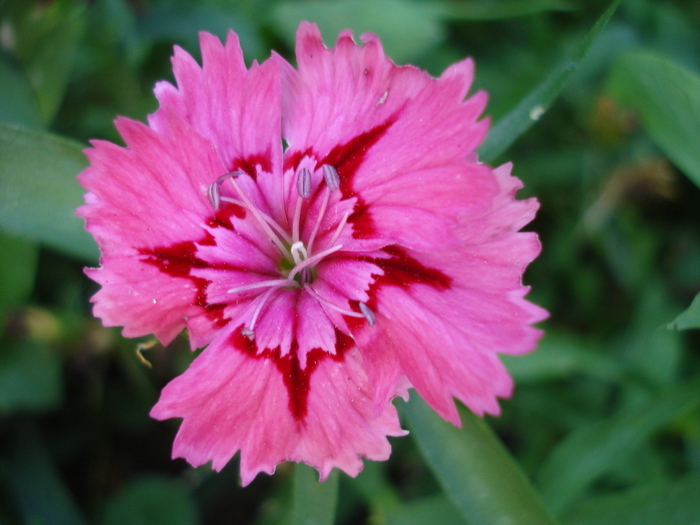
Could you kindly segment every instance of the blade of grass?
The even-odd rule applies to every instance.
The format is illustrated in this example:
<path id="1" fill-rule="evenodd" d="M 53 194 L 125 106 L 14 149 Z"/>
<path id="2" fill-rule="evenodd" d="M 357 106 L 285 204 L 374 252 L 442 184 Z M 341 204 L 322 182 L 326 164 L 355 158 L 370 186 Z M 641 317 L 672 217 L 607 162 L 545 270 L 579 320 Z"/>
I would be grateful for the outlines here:
<path id="1" fill-rule="evenodd" d="M 638 112 L 651 138 L 664 152 L 696 185 L 700 188 L 700 153 L 697 147 L 698 137 L 700 133 L 700 76 L 661 56 L 652 53 L 635 51 L 626 53 L 619 58 L 612 69 L 608 83 L 608 91 L 614 99 Z"/>
<path id="2" fill-rule="evenodd" d="M 411 432 L 428 464 L 446 492 L 462 512 L 469 524 L 476 525 L 492 525 L 504 523 L 516 523 L 520 525 L 551 525 L 555 522 L 525 475 L 487 424 L 480 418 L 467 411 L 461 412 L 463 429 L 456 428 L 443 420 L 418 396 L 412 396 L 411 401 L 405 407 L 404 413 L 407 417 Z"/>
<path id="3" fill-rule="evenodd" d="M 322 484 L 318 480 L 318 472 L 304 464 L 296 464 L 294 472 L 293 485 L 294 491 L 293 516 L 292 525 L 330 525 L 334 524 L 338 490 L 338 484 L 339 478 L 338 471 L 334 470 Z"/>
<path id="4" fill-rule="evenodd" d="M 495 123 L 485 141 L 479 149 L 479 157 L 486 162 L 492 162 L 504 152 L 542 116 L 564 88 L 568 80 L 585 56 L 620 4 L 622 0 L 614 0 L 579 43 L 571 55 L 556 65 L 553 69 L 518 105 L 499 121 Z"/>
<path id="5" fill-rule="evenodd" d="M 588 426 L 578 428 L 562 439 L 545 460 L 538 475 L 538 486 L 543 497 L 554 511 L 560 513 L 564 512 L 597 480 L 616 465 L 616 460 L 633 451 L 647 439 L 666 425 L 674 418 L 696 409 L 700 403 L 700 375 L 690 382 L 669 387 L 660 392 L 654 399 L 622 410 L 610 417 Z"/>
<path id="6" fill-rule="evenodd" d="M 13 235 L 40 242 L 86 261 L 94 262 L 98 256 L 97 246 L 83 226 L 83 220 L 75 216 L 75 209 L 82 204 L 84 191 L 74 177 L 87 165 L 87 160 L 82 152 L 83 146 L 77 143 L 52 134 L 11 125 L 0 124 L 0 227 Z"/>

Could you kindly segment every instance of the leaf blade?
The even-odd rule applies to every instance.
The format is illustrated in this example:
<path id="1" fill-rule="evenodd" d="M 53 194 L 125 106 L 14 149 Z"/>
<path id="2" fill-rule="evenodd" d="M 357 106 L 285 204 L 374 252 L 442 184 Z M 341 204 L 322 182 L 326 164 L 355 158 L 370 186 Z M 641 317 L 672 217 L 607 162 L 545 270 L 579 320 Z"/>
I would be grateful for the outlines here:
<path id="1" fill-rule="evenodd" d="M 424 457 L 445 490 L 470 524 L 481 525 L 501 523 L 517 523 L 523 525 L 555 524 L 554 520 L 521 470 L 485 422 L 470 412 L 462 412 L 462 429 L 458 429 L 443 420 L 417 395 L 409 402 L 404 411 L 408 419 L 409 426 Z"/>
<path id="2" fill-rule="evenodd" d="M 561 512 L 568 508 L 593 482 L 615 465 L 615 461 L 678 415 L 692 409 L 700 404 L 700 378 L 689 383 L 673 386 L 665 389 L 653 400 L 627 408 L 606 419 L 578 429 L 570 433 L 556 446 L 545 460 L 537 478 L 537 484 L 545 500 L 555 512 Z"/>
<path id="3" fill-rule="evenodd" d="M 81 144 L 47 133 L 0 123 L 0 216 L 0 227 L 12 234 L 40 242 L 86 261 L 96 261 L 98 254 L 95 243 L 83 227 L 82 220 L 75 216 L 75 210 L 83 201 L 83 192 L 74 177 L 88 165 Z"/>
<path id="4" fill-rule="evenodd" d="M 486 162 L 492 162 L 504 152 L 542 116 L 564 88 L 569 78 L 586 55 L 598 36 L 603 30 L 621 2 L 621 0 L 614 0 L 578 44 L 572 55 L 557 64 L 543 80 L 512 110 L 492 127 L 485 141 L 478 150 L 480 158 Z"/>
<path id="5" fill-rule="evenodd" d="M 700 151 L 697 147 L 698 136 L 700 136 L 700 76 L 693 73 L 658 55 L 644 52 L 630 52 L 622 56 L 615 65 L 608 83 L 608 90 L 613 97 L 623 104 L 630 106 L 639 113 L 648 132 L 652 139 L 664 152 L 696 185 L 700 188 Z"/>
<path id="6" fill-rule="evenodd" d="M 338 471 L 334 470 L 323 483 L 318 481 L 318 475 L 315 470 L 302 463 L 295 465 L 293 482 L 294 486 L 294 496 L 292 525 L 333 525 L 335 518 L 339 477 Z"/>
<path id="7" fill-rule="evenodd" d="M 695 297 L 689 307 L 675 318 L 668 326 L 669 329 L 683 330 L 700 328 L 700 293 L 695 296 Z"/>

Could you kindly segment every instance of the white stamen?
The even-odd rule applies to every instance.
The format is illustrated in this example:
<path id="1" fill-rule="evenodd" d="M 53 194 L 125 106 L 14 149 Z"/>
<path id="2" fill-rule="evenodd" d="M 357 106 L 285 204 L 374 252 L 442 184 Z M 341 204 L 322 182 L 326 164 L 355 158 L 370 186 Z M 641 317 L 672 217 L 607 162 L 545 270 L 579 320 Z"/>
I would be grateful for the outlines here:
<path id="1" fill-rule="evenodd" d="M 292 238 L 295 242 L 299 240 L 300 236 L 300 224 L 302 201 L 303 199 L 299 196 L 296 201 L 293 220 L 292 231 Z"/>
<path id="2" fill-rule="evenodd" d="M 249 324 L 244 330 L 248 329 L 252 335 L 255 325 L 264 305 L 265 305 L 270 296 L 277 288 L 272 288 L 261 296 Z"/>
<path id="3" fill-rule="evenodd" d="M 234 186 L 236 190 L 248 209 L 252 212 L 267 235 L 280 251 L 283 255 L 290 256 L 289 252 L 277 235 L 273 231 L 262 216 L 257 208 L 245 194 L 237 183 L 234 176 L 231 177 L 232 173 L 222 177 L 228 178 Z M 232 172 L 235 174 L 240 174 L 244 172 Z M 218 179 L 221 180 L 222 176 Z"/>
<path id="4" fill-rule="evenodd" d="M 340 306 L 335 305 L 322 297 L 314 290 L 308 285 L 305 285 L 304 288 L 313 296 L 320 302 L 331 309 L 336 311 L 344 315 L 357 318 L 366 318 L 363 314 L 339 307 Z"/>
<path id="5" fill-rule="evenodd" d="M 299 196 L 303 198 L 307 198 L 311 195 L 312 185 L 311 174 L 308 168 L 302 168 L 299 173 L 297 177 L 297 188 Z"/>
<path id="6" fill-rule="evenodd" d="M 297 286 L 293 280 L 289 279 L 277 279 L 275 280 L 270 280 L 260 281 L 237 287 L 231 289 L 226 292 L 230 294 L 237 293 L 267 287 Z"/>
<path id="7" fill-rule="evenodd" d="M 283 228 L 273 219 L 268 215 L 258 209 L 258 212 L 262 217 L 275 231 L 278 234 L 288 243 L 291 244 L 292 241 L 291 238 Z M 245 203 L 241 200 L 233 198 L 226 197 L 222 197 L 219 199 L 223 202 L 227 202 L 238 205 L 245 208 L 246 207 Z"/>
<path id="8" fill-rule="evenodd" d="M 248 338 L 248 339 L 252 341 L 255 339 L 255 335 L 254 331 L 246 327 L 245 327 L 241 329 L 241 334 Z"/>
<path id="9" fill-rule="evenodd" d="M 339 237 L 344 227 L 347 222 L 350 212 L 346 212 L 339 224 L 329 244 L 331 245 L 335 244 L 335 243 Z"/>
<path id="10" fill-rule="evenodd" d="M 370 327 L 374 325 L 376 321 L 376 317 L 374 313 L 365 303 L 359 302 L 359 308 L 361 312 L 366 319 Z"/>
<path id="11" fill-rule="evenodd" d="M 325 257 L 330 254 L 342 249 L 343 245 L 336 245 L 331 248 L 318 253 L 304 260 L 297 264 L 289 274 L 287 279 L 294 279 L 297 273 L 303 269 L 311 266 Z"/>
<path id="12" fill-rule="evenodd" d="M 336 169 L 332 166 L 328 164 L 324 164 L 322 167 L 324 179 L 328 188 L 333 191 L 338 189 L 340 185 L 340 181 L 339 176 Z"/>
<path id="13" fill-rule="evenodd" d="M 314 241 L 329 201 L 330 192 L 331 190 L 327 188 L 324 195 L 319 211 L 317 215 L 315 223 L 308 241 L 308 250 L 311 254 Z"/>

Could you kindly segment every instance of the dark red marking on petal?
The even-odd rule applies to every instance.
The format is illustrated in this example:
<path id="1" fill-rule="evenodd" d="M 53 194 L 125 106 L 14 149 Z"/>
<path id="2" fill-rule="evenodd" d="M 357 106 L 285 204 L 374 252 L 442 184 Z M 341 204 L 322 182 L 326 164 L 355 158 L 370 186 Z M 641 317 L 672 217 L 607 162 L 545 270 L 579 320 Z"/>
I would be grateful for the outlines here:
<path id="1" fill-rule="evenodd" d="M 152 249 L 139 249 L 140 253 L 148 257 L 145 261 L 157 267 L 164 273 L 173 277 L 190 277 L 189 273 L 192 268 L 201 268 L 206 266 L 204 262 L 196 256 L 196 243 L 192 241 L 185 241 L 165 247 L 159 247 Z M 202 244 L 209 245 L 212 237 L 209 233 L 203 240 Z"/>
<path id="2" fill-rule="evenodd" d="M 234 203 L 226 202 L 222 202 L 220 209 L 216 211 L 215 215 L 206 220 L 206 224 L 212 228 L 222 227 L 233 231 L 234 229 L 231 220 L 231 216 L 241 219 L 245 218 L 246 214 L 246 210 L 241 206 Z"/>
<path id="3" fill-rule="evenodd" d="M 352 237 L 356 239 L 362 239 L 371 238 L 377 231 L 373 218 L 369 211 L 369 207 L 362 198 L 358 196 L 352 212 L 348 217 L 348 222 L 353 224 L 353 228 Z"/>
<path id="4" fill-rule="evenodd" d="M 439 270 L 424 265 L 409 255 L 405 249 L 395 245 L 383 247 L 383 251 L 392 257 L 384 259 L 376 258 L 372 261 L 384 271 L 384 275 L 378 276 L 373 284 L 377 286 L 384 285 L 389 285 L 407 288 L 412 284 L 425 284 L 439 290 L 448 290 L 454 280 Z"/>
<path id="5" fill-rule="evenodd" d="M 315 156 L 311 148 L 308 148 L 304 151 L 296 151 L 289 154 L 285 154 L 284 165 L 284 170 L 292 169 L 296 170 L 299 164 L 304 157 L 308 157 Z"/>
<path id="6" fill-rule="evenodd" d="M 335 167 L 340 179 L 340 189 L 344 198 L 356 197 L 357 201 L 352 214 L 348 218 L 348 222 L 353 225 L 352 237 L 358 239 L 369 238 L 375 234 L 377 230 L 367 205 L 360 196 L 355 194 L 352 185 L 353 178 L 359 168 L 362 164 L 369 149 L 380 140 L 397 118 L 393 117 L 383 123 L 355 137 L 346 143 L 335 147 L 319 164 L 329 164 Z"/>
<path id="7" fill-rule="evenodd" d="M 397 117 L 392 117 L 383 123 L 355 137 L 346 143 L 334 147 L 323 160 L 318 165 L 329 164 L 337 170 L 340 180 L 340 189 L 344 198 L 348 198 L 354 196 L 352 185 L 352 181 L 357 170 L 362 164 L 369 149 L 380 140 L 395 121 Z"/>
<path id="8" fill-rule="evenodd" d="M 280 348 L 266 349 L 259 353 L 255 340 L 251 340 L 242 334 L 243 324 L 234 330 L 230 340 L 232 345 L 252 358 L 272 360 L 280 373 L 287 390 L 289 402 L 288 407 L 293 418 L 302 425 L 308 413 L 308 399 L 311 376 L 322 361 L 327 358 L 340 362 L 344 359 L 344 352 L 354 345 L 354 340 L 349 336 L 335 329 L 336 342 L 335 355 L 319 348 L 312 349 L 306 356 L 306 367 L 302 369 L 297 355 L 298 351 L 297 340 L 293 340 L 289 354 L 280 357 Z"/>
<path id="9" fill-rule="evenodd" d="M 216 327 L 223 327 L 227 322 L 223 316 L 223 310 L 227 305 L 222 303 L 210 304 L 207 300 L 206 290 L 211 281 L 191 275 L 191 270 L 197 268 L 210 268 L 222 270 L 244 270 L 241 268 L 227 264 L 211 264 L 197 257 L 197 245 L 206 246 L 217 245 L 212 233 L 206 232 L 202 240 L 196 243 L 192 241 L 187 241 L 164 247 L 159 247 L 152 249 L 140 249 L 139 252 L 146 257 L 143 261 L 156 267 L 162 272 L 172 277 L 189 279 L 194 286 L 195 294 L 194 305 L 202 308 L 209 319 L 213 322 Z"/>
<path id="10" fill-rule="evenodd" d="M 255 180 L 257 175 L 256 166 L 259 165 L 263 171 L 270 173 L 272 172 L 272 165 L 270 159 L 271 156 L 269 150 L 267 153 L 261 154 L 253 154 L 243 158 L 238 158 L 234 159 L 229 168 L 231 172 L 238 170 L 242 170 L 254 180 Z"/>
<path id="11" fill-rule="evenodd" d="M 406 249 L 395 245 L 390 245 L 381 249 L 391 257 L 386 258 L 372 257 L 361 257 L 357 259 L 373 263 L 383 270 L 383 275 L 371 274 L 376 279 L 370 284 L 368 292 L 369 298 L 367 304 L 376 314 L 380 309 L 376 300 L 377 290 L 383 286 L 394 286 L 407 289 L 414 284 L 422 284 L 430 286 L 437 290 L 446 290 L 451 288 L 454 279 L 437 269 L 428 267 L 409 255 Z M 351 329 L 357 329 L 367 324 L 365 319 L 346 316 L 345 320 Z M 351 306 L 354 311 L 360 312 L 359 306 L 356 301 L 352 301 Z"/>
<path id="12" fill-rule="evenodd" d="M 205 231 L 205 236 L 202 240 L 197 243 L 198 244 L 202 246 L 216 246 L 216 240 L 214 236 L 208 231 L 206 233 Z"/>

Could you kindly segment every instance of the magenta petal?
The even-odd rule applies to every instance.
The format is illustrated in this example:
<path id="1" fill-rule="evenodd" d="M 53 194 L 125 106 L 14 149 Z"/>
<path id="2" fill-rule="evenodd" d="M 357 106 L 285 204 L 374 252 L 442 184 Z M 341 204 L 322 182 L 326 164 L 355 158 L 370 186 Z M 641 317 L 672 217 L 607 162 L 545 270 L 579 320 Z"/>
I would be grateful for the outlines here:
<path id="1" fill-rule="evenodd" d="M 93 298 L 95 314 L 108 326 L 122 326 L 128 338 L 153 333 L 165 344 L 186 328 L 192 349 L 207 346 L 185 373 L 168 383 L 152 412 L 153 418 L 182 418 L 172 453 L 196 466 L 209 462 L 219 471 L 240 450 L 242 483 L 247 484 L 260 472 L 272 473 L 281 461 L 302 461 L 318 469 L 323 480 L 334 467 L 354 476 L 362 469 L 362 458 L 385 461 L 391 452 L 387 437 L 403 435 L 392 400 L 414 388 L 444 418 L 459 425 L 455 398 L 478 414 L 499 412 L 498 398 L 510 396 L 514 384 L 497 356 L 531 351 L 542 333 L 531 325 L 544 319 L 547 312 L 527 301 L 521 275 L 541 250 L 536 234 L 518 231 L 534 218 L 538 201 L 514 199 L 521 185 L 508 164 L 494 169 L 477 161 L 475 151 L 488 130 L 488 119 L 479 120 L 488 98 L 481 92 L 468 96 L 474 73 L 472 60 L 460 61 L 435 78 L 412 66 L 397 67 L 385 55 L 378 37 L 363 34 L 358 45 L 348 30 L 341 33 L 333 49 L 324 47 L 318 27 L 302 22 L 297 33 L 296 69 L 278 55 L 246 68 L 237 36 L 230 31 L 225 44 L 206 32 L 200 35 L 203 66 L 178 47 L 172 60 L 176 85 L 159 81 L 155 90 L 160 106 L 145 125 L 121 117 L 116 123 L 126 148 L 96 140 L 87 154 L 91 164 L 78 178 L 88 192 L 79 211 L 101 248 L 100 268 L 86 271 L 102 287 Z"/>
<path id="2" fill-rule="evenodd" d="M 204 32 L 199 35 L 204 65 L 200 67 L 192 57 L 177 46 L 172 61 L 178 88 L 162 81 L 156 86 L 156 94 L 161 105 L 160 109 L 149 118 L 150 125 L 159 132 L 167 133 L 164 113 L 171 111 L 176 113 L 201 135 L 209 140 L 220 157 L 225 169 L 221 174 L 236 169 L 254 169 L 258 165 L 267 171 L 279 169 L 281 161 L 280 118 L 281 88 L 278 62 L 269 60 L 261 65 L 254 64 L 249 71 L 245 65 L 237 36 L 231 31 L 224 47 L 215 36 Z"/>
<path id="3" fill-rule="evenodd" d="M 183 422 L 174 444 L 173 457 L 182 457 L 195 466 L 211 461 L 214 469 L 219 470 L 241 449 L 241 476 L 245 486 L 260 472 L 273 473 L 277 464 L 286 460 L 303 461 L 318 469 L 324 479 L 332 468 L 338 468 L 354 476 L 362 469 L 361 457 L 377 460 L 387 459 L 391 451 L 386 436 L 403 436 L 394 407 L 388 403 L 376 418 L 373 411 L 373 394 L 362 367 L 362 358 L 356 349 L 346 350 L 341 361 L 325 357 L 318 363 L 308 385 L 308 417 L 300 423 L 289 409 L 288 389 L 282 371 L 287 370 L 272 358 L 251 356 L 232 345 L 230 334 L 224 332 L 193 362 L 188 371 L 168 384 L 151 413 L 156 419 L 183 418 Z"/>

